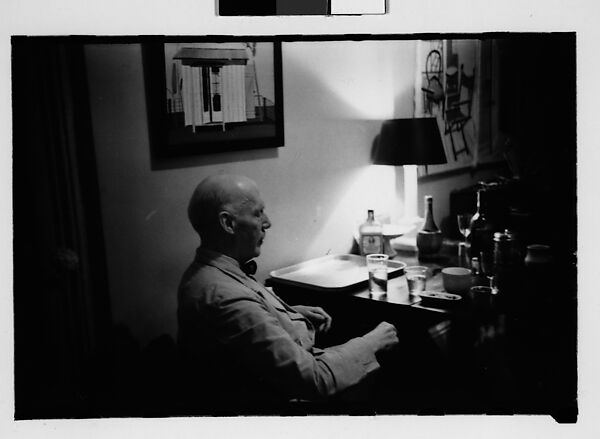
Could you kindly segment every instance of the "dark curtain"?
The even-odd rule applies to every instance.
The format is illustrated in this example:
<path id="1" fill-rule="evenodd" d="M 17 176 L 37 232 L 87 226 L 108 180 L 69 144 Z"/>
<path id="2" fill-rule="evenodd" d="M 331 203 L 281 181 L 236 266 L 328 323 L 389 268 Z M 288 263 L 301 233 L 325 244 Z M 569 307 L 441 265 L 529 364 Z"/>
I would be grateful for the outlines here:
<path id="1" fill-rule="evenodd" d="M 12 41 L 14 261 L 15 393 L 15 419 L 22 419 L 85 416 L 92 402 L 88 393 L 93 359 L 102 348 L 110 323 L 110 317 L 98 192 L 82 45 L 63 40 L 14 37 Z"/>

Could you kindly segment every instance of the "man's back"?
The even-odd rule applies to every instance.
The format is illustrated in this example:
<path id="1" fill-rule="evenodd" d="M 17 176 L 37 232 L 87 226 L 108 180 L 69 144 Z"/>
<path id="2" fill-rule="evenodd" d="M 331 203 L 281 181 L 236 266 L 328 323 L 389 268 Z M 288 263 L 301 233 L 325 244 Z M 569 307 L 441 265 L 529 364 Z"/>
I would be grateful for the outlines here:
<path id="1" fill-rule="evenodd" d="M 247 368 L 225 344 L 219 342 L 220 338 L 215 317 L 224 301 L 241 300 L 253 300 L 244 289 L 243 285 L 215 266 L 207 264 L 197 258 L 186 271 L 181 282 L 178 295 L 178 344 L 189 371 L 190 385 L 198 390 L 198 397 L 210 402 L 236 400 L 241 402 L 259 399 L 274 400 L 282 398 Z"/>

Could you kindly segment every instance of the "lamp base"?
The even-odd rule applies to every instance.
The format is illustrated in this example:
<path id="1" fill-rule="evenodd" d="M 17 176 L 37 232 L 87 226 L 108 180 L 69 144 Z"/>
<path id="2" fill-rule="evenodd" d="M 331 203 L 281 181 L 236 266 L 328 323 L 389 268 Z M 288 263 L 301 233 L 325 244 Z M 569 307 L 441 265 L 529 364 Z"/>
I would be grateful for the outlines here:
<path id="1" fill-rule="evenodd" d="M 417 251 L 416 240 L 416 236 L 403 236 L 394 240 L 392 247 L 395 251 L 406 252 L 416 253 Z"/>
<path id="2" fill-rule="evenodd" d="M 417 252 L 416 238 L 418 231 L 421 227 L 424 221 L 424 219 L 415 215 L 414 217 L 402 218 L 399 222 L 403 224 L 412 224 L 411 231 L 398 238 L 394 239 L 391 243 L 391 246 L 394 250 L 404 252 Z"/>

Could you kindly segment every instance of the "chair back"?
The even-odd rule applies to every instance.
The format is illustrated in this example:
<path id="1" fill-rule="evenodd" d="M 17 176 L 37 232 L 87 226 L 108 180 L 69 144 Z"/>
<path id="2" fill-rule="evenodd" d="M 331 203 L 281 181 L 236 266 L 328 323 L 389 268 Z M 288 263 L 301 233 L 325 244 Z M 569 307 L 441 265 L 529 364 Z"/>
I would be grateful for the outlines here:
<path id="1" fill-rule="evenodd" d="M 471 75 L 467 75 L 464 71 L 464 65 L 461 65 L 460 87 L 462 92 L 463 87 L 467 93 L 466 100 L 462 102 L 467 103 L 468 115 L 471 116 L 471 111 L 474 91 L 475 75 L 475 68 L 473 68 L 473 72 Z"/>

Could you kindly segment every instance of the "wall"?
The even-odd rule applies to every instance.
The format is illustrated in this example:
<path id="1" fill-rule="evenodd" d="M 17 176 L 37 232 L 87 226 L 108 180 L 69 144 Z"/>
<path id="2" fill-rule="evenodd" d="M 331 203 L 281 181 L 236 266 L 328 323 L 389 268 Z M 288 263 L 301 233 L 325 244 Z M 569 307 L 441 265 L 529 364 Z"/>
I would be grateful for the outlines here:
<path id="1" fill-rule="evenodd" d="M 184 158 L 151 168 L 140 45 L 87 45 L 86 50 L 94 139 L 96 151 L 113 316 L 115 322 L 127 325 L 142 344 L 163 333 L 176 334 L 176 290 L 182 272 L 192 259 L 198 240 L 186 218 L 187 203 L 196 184 L 207 175 L 220 172 L 244 174 L 256 181 L 261 189 L 273 226 L 268 233 L 259 262 L 259 278 L 264 279 L 271 270 L 329 253 L 346 253 L 351 249 L 354 228 L 370 207 L 384 215 L 394 215 L 401 210 L 401 188 L 397 187 L 393 169 L 369 165 L 371 145 L 383 119 L 395 117 L 412 117 L 415 58 L 415 43 L 411 41 L 368 42 L 296 42 L 283 44 L 285 147 Z"/>
<path id="2" fill-rule="evenodd" d="M 478 181 L 484 181 L 490 179 L 498 174 L 497 169 L 484 169 L 476 172 L 472 175 L 467 171 L 461 173 L 438 177 L 419 181 L 418 186 L 418 209 L 419 215 L 423 217 L 425 208 L 424 197 L 430 194 L 433 198 L 433 212 L 436 223 L 445 233 L 449 231 L 444 228 L 444 220 L 448 218 L 450 213 L 450 194 L 453 190 L 465 188 L 472 185 Z"/>

